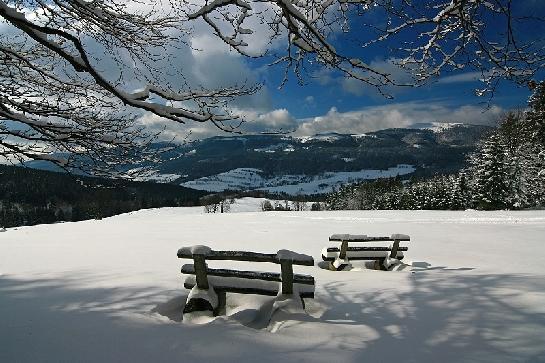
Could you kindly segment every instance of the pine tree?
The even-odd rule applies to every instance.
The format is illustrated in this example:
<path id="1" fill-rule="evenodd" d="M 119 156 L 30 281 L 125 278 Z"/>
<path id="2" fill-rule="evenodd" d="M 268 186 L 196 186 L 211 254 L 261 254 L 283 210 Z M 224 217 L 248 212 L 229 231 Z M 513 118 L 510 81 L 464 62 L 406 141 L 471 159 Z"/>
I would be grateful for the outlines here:
<path id="1" fill-rule="evenodd" d="M 486 210 L 503 209 L 508 207 L 509 186 L 508 183 L 508 165 L 506 165 L 505 145 L 496 133 L 484 141 L 472 160 L 474 173 L 474 202 L 477 208 Z"/>
<path id="2" fill-rule="evenodd" d="M 452 176 L 451 180 L 452 184 L 452 189 L 450 208 L 454 210 L 465 209 L 469 207 L 470 203 L 471 196 L 471 192 L 468 183 L 466 170 L 462 170 L 456 175 Z"/>
<path id="3" fill-rule="evenodd" d="M 533 140 L 531 140 L 545 146 L 545 81 L 540 82 L 533 82 L 530 87 L 533 88 L 533 93 L 528 102 L 530 110 L 526 112 L 526 118 L 530 133 Z"/>
<path id="4" fill-rule="evenodd" d="M 523 175 L 523 179 L 525 190 L 525 195 L 528 202 L 528 206 L 533 207 L 540 207 L 545 205 L 545 153 L 540 145 L 536 144 L 528 143 L 521 148 L 520 152 L 522 156 Z"/>
<path id="5" fill-rule="evenodd" d="M 541 196 L 539 201 L 542 206 L 545 202 L 544 198 L 545 190 L 545 81 L 531 84 L 533 89 L 533 93 L 529 100 L 528 104 L 530 109 L 526 113 L 526 121 L 531 135 L 532 151 L 533 156 L 531 165 L 536 173 L 534 176 L 536 182 L 532 184 L 532 194 L 538 194 Z"/>

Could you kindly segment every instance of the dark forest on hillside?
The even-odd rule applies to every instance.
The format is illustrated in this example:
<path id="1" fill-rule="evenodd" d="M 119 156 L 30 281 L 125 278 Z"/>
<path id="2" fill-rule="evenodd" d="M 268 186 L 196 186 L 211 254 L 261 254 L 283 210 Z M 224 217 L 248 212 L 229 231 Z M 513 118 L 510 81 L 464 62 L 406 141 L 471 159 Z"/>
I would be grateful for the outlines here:
<path id="1" fill-rule="evenodd" d="M 145 208 L 188 206 L 198 205 L 200 197 L 208 193 L 168 184 L 158 184 L 147 182 L 140 182 L 84 177 L 12 166 L 0 166 L 0 227 L 8 227 L 49 223 L 60 221 L 77 221 L 94 218 L 98 219 L 118 214 Z"/>

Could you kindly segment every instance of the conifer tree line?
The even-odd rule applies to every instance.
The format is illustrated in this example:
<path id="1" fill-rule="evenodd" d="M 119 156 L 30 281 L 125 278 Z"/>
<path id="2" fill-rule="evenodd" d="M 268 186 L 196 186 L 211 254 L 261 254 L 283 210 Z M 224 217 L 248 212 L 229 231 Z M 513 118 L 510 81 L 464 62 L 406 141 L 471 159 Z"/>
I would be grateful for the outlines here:
<path id="1" fill-rule="evenodd" d="M 468 156 L 468 166 L 456 174 L 436 176 L 425 180 L 402 181 L 395 178 L 344 186 L 327 197 L 328 204 L 331 209 L 424 209 L 457 210 L 471 208 L 485 210 L 545 208 L 545 82 L 535 83 L 529 85 L 534 91 L 528 102 L 528 109 L 524 111 L 513 111 L 506 114 L 495 129 L 480 142 L 475 152 Z"/>
<path id="2" fill-rule="evenodd" d="M 71 175 L 56 172 L 44 171 L 12 166 L 0 165 L 0 230 L 4 227 L 10 227 L 67 221 L 79 221 L 89 219 L 98 219 L 145 208 L 188 206 L 199 205 L 199 199 L 207 193 L 175 185 L 94 178 Z"/>

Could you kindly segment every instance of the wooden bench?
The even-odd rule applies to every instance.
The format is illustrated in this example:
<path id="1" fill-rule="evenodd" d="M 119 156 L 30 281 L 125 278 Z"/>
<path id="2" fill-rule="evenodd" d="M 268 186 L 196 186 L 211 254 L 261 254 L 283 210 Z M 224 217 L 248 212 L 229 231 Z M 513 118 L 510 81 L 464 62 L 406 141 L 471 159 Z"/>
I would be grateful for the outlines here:
<path id="1" fill-rule="evenodd" d="M 329 237 L 329 241 L 337 241 L 341 242 L 339 247 L 327 247 L 322 250 L 322 260 L 330 262 L 329 268 L 333 270 L 341 270 L 350 265 L 350 260 L 375 260 L 375 269 L 387 270 L 393 259 L 398 260 L 402 260 L 404 256 L 403 252 L 407 251 L 408 247 L 399 245 L 401 241 L 410 241 L 410 236 L 401 234 L 394 234 L 389 237 L 370 237 L 365 235 L 335 234 Z M 349 243 L 355 243 L 358 242 L 394 242 L 388 246 L 374 246 L 370 247 L 356 246 L 349 246 Z"/>
<path id="2" fill-rule="evenodd" d="M 245 294 L 255 294 L 273 296 L 298 294 L 304 304 L 303 298 L 313 298 L 315 281 L 313 276 L 293 274 L 293 265 L 314 266 L 314 261 L 311 256 L 300 254 L 287 250 L 281 250 L 274 254 L 269 254 L 240 251 L 215 251 L 206 246 L 181 247 L 177 254 L 178 258 L 184 258 L 193 259 L 193 264 L 186 264 L 182 266 L 181 273 L 190 275 L 185 280 L 184 287 L 191 290 L 186 303 L 183 314 L 195 311 L 212 311 L 216 316 L 225 312 L 226 292 Z M 248 271 L 225 269 L 212 269 L 207 266 L 206 260 L 222 260 L 275 263 L 280 265 L 281 273 Z"/>

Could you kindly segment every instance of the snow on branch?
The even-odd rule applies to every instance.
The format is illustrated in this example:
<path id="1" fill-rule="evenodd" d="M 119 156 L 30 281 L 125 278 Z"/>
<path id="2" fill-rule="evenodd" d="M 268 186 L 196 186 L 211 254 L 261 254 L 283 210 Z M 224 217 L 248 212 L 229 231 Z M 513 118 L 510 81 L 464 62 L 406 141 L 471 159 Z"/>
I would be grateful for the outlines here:
<path id="1" fill-rule="evenodd" d="M 484 85 L 475 92 L 481 96 L 493 92 L 502 78 L 524 85 L 545 66 L 545 49 L 540 32 L 521 32 L 545 20 L 541 14 L 528 14 L 525 7 L 511 0 L 473 0 L 407 1 L 377 0 L 216 0 L 195 3 L 187 0 L 160 2 L 151 1 L 85 0 L 0 0 L 0 21 L 15 31 L 14 36 L 0 35 L 0 154 L 33 158 L 53 150 L 65 153 L 83 155 L 103 166 L 114 165 L 124 158 L 136 156 L 136 148 L 148 145 L 157 135 L 147 133 L 135 123 L 135 114 L 146 112 L 176 123 L 211 123 L 222 130 L 236 132 L 240 120 L 231 103 L 235 99 L 253 94 L 259 90 L 259 85 L 238 84 L 212 89 L 196 86 L 179 73 L 181 85 L 172 86 L 165 78 L 169 71 L 159 61 L 170 62 L 185 46 L 189 51 L 193 25 L 207 24 L 215 35 L 229 47 L 244 56 L 268 58 L 270 64 L 284 67 L 283 86 L 292 71 L 301 83 L 321 70 L 333 71 L 334 77 L 357 79 L 389 98 L 391 86 L 420 86 L 451 71 L 480 73 Z M 101 60 L 114 64 L 119 74 L 109 76 L 100 68 Z M 377 50 L 388 51 L 388 69 L 376 62 Z M 15 123 L 16 127 L 5 127 L 9 123 Z M 134 78 L 137 84 L 128 85 Z"/>
<path id="2" fill-rule="evenodd" d="M 235 131 L 241 120 L 230 110 L 229 102 L 238 97 L 254 94 L 260 85 L 234 84 L 230 87 L 210 89 L 183 84 L 179 90 L 162 82 L 163 69 L 155 68 L 157 61 L 169 56 L 167 51 L 185 43 L 183 23 L 178 16 L 164 11 L 158 6 L 101 0 L 87 1 L 83 0 L 23 1 L 0 1 L 0 18 L 15 35 L 0 35 L 0 154 L 3 159 L 22 161 L 30 159 L 49 160 L 61 167 L 82 167 L 94 174 L 107 173 L 107 169 L 120 165 L 155 159 L 157 155 L 149 147 L 161 132 L 149 132 L 136 123 L 137 116 L 145 111 L 176 123 L 197 122 L 209 122 L 226 131 Z M 122 73 L 131 66 L 145 87 L 138 93 L 126 88 Z M 109 59 L 119 67 L 120 77 L 112 81 L 98 65 L 101 58 Z M 71 156 L 67 158 L 48 157 L 52 153 Z M 123 64 L 123 58 L 128 55 L 134 64 Z"/>
<path id="3" fill-rule="evenodd" d="M 518 28 L 532 23 L 545 21 L 545 16 L 526 14 L 510 0 L 474 0 L 470 1 L 448 0 L 433 2 L 419 2 L 380 0 L 324 0 L 312 1 L 268 0 L 226 1 L 218 0 L 201 6 L 195 5 L 186 13 L 189 20 L 201 18 L 212 27 L 215 34 L 229 46 L 244 55 L 254 56 L 248 50 L 252 42 L 251 33 L 242 30 L 255 23 L 265 24 L 269 27 L 268 38 L 271 45 L 277 40 L 284 40 L 287 44 L 284 52 L 277 54 L 271 64 L 283 64 L 287 70 L 283 84 L 287 79 L 288 70 L 293 70 L 300 80 L 304 81 L 304 71 L 322 66 L 335 70 L 345 77 L 357 79 L 383 92 L 385 86 L 397 85 L 406 86 L 417 86 L 440 76 L 445 72 L 469 69 L 483 73 L 484 88 L 477 93 L 482 94 L 494 91 L 497 80 L 506 79 L 522 84 L 528 82 L 545 63 L 544 41 L 538 36 L 530 37 Z M 370 48 L 379 46 L 392 48 L 391 54 L 395 56 L 397 66 L 410 72 L 413 78 L 410 82 L 401 81 L 391 74 L 369 63 L 378 54 Z M 349 50 L 337 51 L 338 45 L 351 44 Z M 191 7 L 189 3 L 184 1 L 182 7 Z"/>
<path id="4" fill-rule="evenodd" d="M 222 104 L 218 98 L 232 98 L 251 94 L 256 91 L 256 87 L 238 87 L 227 90 L 221 90 L 213 91 L 205 90 L 201 92 L 195 91 L 190 93 L 192 100 L 199 99 L 200 106 L 195 109 L 185 108 L 181 106 L 168 106 L 150 101 L 149 96 L 149 89 L 169 101 L 188 100 L 188 95 L 178 94 L 161 90 L 158 86 L 147 85 L 146 92 L 141 92 L 134 95 L 119 88 L 114 84 L 106 79 L 92 64 L 82 42 L 74 35 L 64 30 L 36 24 L 26 19 L 23 13 L 9 7 L 4 2 L 0 0 L 0 16 L 15 25 L 38 43 L 68 61 L 77 72 L 85 73 L 92 77 L 97 84 L 127 105 L 148 111 L 157 115 L 176 122 L 184 123 L 188 120 L 200 122 L 211 121 L 221 125 L 222 121 L 230 120 L 237 117 L 220 108 Z"/>

